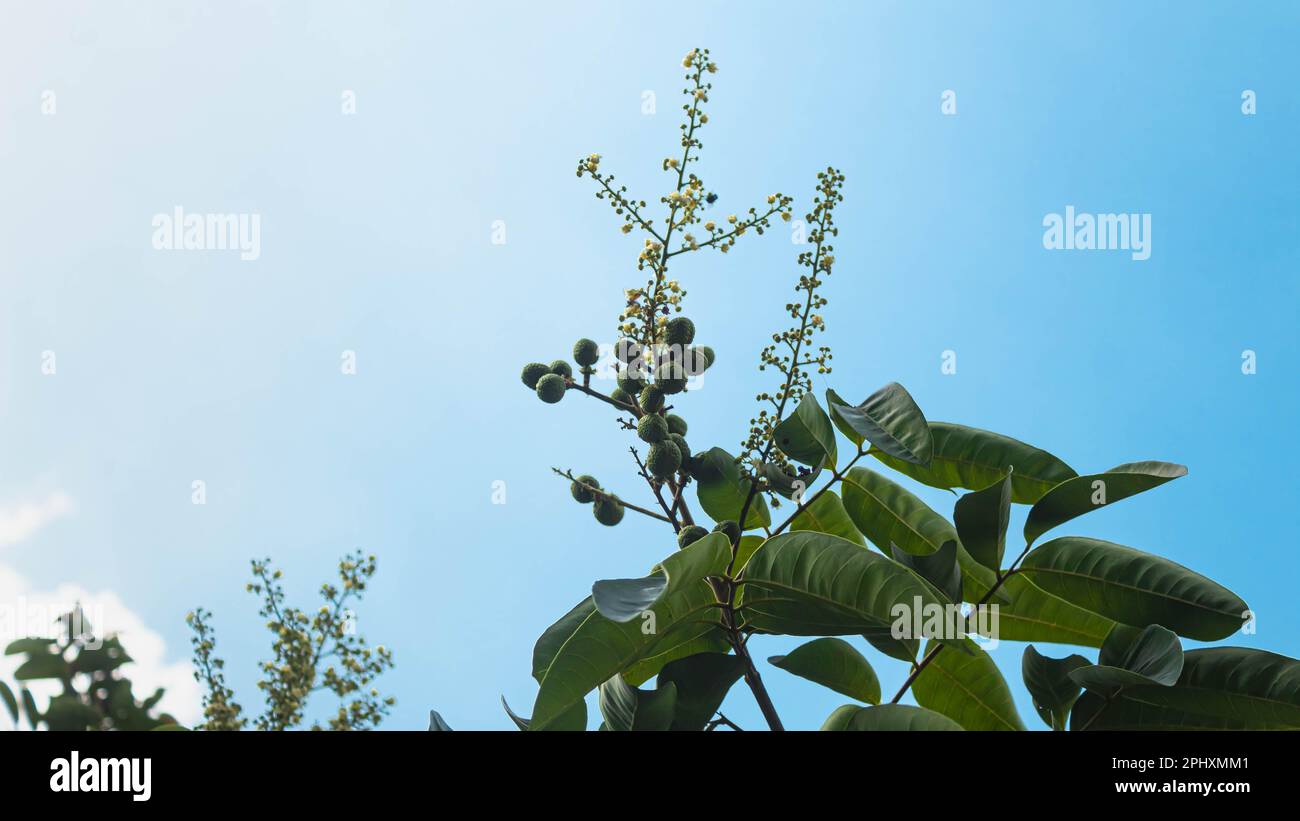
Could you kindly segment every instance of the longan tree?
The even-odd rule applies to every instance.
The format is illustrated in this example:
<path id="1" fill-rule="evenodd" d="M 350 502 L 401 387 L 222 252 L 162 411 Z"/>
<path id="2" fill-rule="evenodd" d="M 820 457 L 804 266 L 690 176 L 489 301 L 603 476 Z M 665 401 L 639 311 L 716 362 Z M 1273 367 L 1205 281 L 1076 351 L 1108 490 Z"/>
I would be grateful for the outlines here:
<path id="1" fill-rule="evenodd" d="M 775 373 L 776 386 L 762 393 L 739 454 L 687 444 L 693 379 L 717 363 L 713 349 L 696 344 L 696 325 L 680 314 L 686 291 L 668 269 L 705 248 L 726 253 L 745 233 L 762 234 L 774 218 L 791 220 L 793 200 L 777 192 L 765 207 L 715 221 L 703 209 L 715 199 L 696 171 L 715 65 L 706 49 L 685 56 L 687 86 L 679 154 L 661 162 L 673 185 L 658 201 L 661 219 L 602 170 L 598 153 L 578 162 L 577 175 L 590 178 L 629 232 L 644 234 L 636 264 L 646 283 L 627 291 L 611 362 L 602 364 L 602 346 L 584 337 L 572 350 L 578 373 L 565 361 L 525 365 L 521 379 L 543 402 L 556 404 L 573 392 L 610 405 L 618 428 L 641 440 L 628 449 L 649 501 L 635 505 L 625 487 L 555 468 L 601 525 L 615 526 L 632 510 L 672 529 L 676 548 L 644 577 L 596 581 L 589 595 L 542 633 L 533 652 L 533 675 L 540 686 L 531 717 L 510 716 L 521 729 L 587 729 L 586 696 L 596 690 L 605 730 L 695 730 L 737 726 L 717 711 L 732 685 L 743 677 L 771 730 L 784 727 L 748 646 L 757 633 L 816 637 L 769 664 L 853 699 L 826 718 L 823 729 L 1024 730 L 1006 680 L 976 637 L 1099 648 L 1098 658 L 1045 656 L 1031 644 L 1022 656 L 1023 680 L 1043 723 L 1053 729 L 1300 728 L 1300 661 L 1241 646 L 1183 650 L 1180 637 L 1213 642 L 1243 629 L 1253 618 L 1245 602 L 1227 588 L 1164 557 L 1081 535 L 1039 540 L 1062 523 L 1185 476 L 1185 466 L 1149 459 L 1083 475 L 1052 454 L 1002 434 L 926 418 L 912 396 L 895 382 L 851 405 L 830 388 L 819 403 L 812 380 L 832 373 L 830 349 L 816 343 L 827 301 L 822 289 L 836 265 L 834 215 L 846 177 L 833 167 L 818 173 L 794 299 L 784 306 L 793 323 L 760 352 L 759 369 Z M 855 637 L 909 668 L 903 686 L 886 700 L 871 662 L 845 637 Z M 912 482 L 960 493 L 950 521 L 897 481 L 866 467 L 863 460 L 886 466 Z M 1022 549 L 1006 551 L 1012 505 L 1028 506 Z M 592 380 L 611 371 L 616 387 L 599 391 Z M 795 509 L 779 521 L 773 514 L 785 501 Z M 436 713 L 430 729 L 447 729 Z"/>

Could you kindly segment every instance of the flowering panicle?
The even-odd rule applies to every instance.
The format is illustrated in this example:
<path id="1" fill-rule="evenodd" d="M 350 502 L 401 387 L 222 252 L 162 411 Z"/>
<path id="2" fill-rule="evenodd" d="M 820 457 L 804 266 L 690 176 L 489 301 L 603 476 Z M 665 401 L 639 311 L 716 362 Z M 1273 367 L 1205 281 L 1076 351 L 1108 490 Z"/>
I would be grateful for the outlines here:
<path id="1" fill-rule="evenodd" d="M 798 264 L 809 270 L 801 274 L 795 289 L 800 298 L 784 306 L 796 324 L 789 329 L 772 335 L 772 343 L 761 351 L 759 370 L 765 370 L 770 367 L 782 374 L 782 380 L 775 391 L 758 393 L 756 400 L 772 407 L 760 408 L 758 415 L 750 420 L 750 434 L 743 447 L 760 469 L 763 463 L 773 463 L 785 467 L 788 461 L 773 445 L 773 432 L 783 419 L 786 411 L 795 407 L 812 388 L 812 372 L 826 374 L 831 372 L 829 346 L 820 346 L 813 352 L 813 335 L 825 330 L 825 323 L 819 311 L 826 306 L 828 300 L 817 291 L 832 271 L 835 260 L 829 238 L 838 235 L 833 220 L 834 207 L 844 198 L 840 192 L 845 176 L 833 167 L 818 173 L 818 191 L 812 211 L 804 219 L 811 228 L 807 239 L 813 248 L 799 253 Z"/>

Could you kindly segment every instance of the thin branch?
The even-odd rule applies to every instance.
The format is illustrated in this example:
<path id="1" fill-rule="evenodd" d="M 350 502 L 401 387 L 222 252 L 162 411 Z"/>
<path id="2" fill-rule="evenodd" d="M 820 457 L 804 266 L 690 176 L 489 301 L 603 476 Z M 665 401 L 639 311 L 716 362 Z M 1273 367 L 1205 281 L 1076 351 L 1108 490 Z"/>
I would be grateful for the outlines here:
<path id="1" fill-rule="evenodd" d="M 563 471 L 552 466 L 552 471 L 558 475 L 586 489 L 599 499 L 613 500 L 625 508 L 671 524 L 671 520 L 660 514 L 653 511 L 628 502 L 602 489 L 580 481 L 573 475 L 571 470 Z"/>

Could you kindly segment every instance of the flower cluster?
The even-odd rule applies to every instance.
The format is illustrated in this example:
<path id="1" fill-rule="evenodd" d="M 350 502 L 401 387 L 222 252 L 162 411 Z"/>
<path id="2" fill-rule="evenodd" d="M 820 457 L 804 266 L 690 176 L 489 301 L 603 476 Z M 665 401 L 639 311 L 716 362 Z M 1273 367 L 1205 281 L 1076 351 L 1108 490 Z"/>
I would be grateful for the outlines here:
<path id="1" fill-rule="evenodd" d="M 327 583 L 320 588 L 323 604 L 314 614 L 286 605 L 281 571 L 271 568 L 269 559 L 252 561 L 253 580 L 245 589 L 263 598 L 259 614 L 267 619 L 266 626 L 273 636 L 272 659 L 261 663 L 262 678 L 257 685 L 265 694 L 267 708 L 254 722 L 259 730 L 285 730 L 301 725 L 309 696 L 323 689 L 332 692 L 343 701 L 328 723 L 331 730 L 362 730 L 377 727 L 396 701 L 370 686 L 376 677 L 393 666 L 392 653 L 382 645 L 372 649 L 357 632 L 349 604 L 362 598 L 376 567 L 376 558 L 357 552 L 342 559 L 338 566 L 339 585 Z M 206 611 L 199 609 L 186 618 L 194 632 L 196 678 L 207 685 L 204 729 L 238 730 L 246 723 L 222 674 L 223 662 L 214 656 L 215 643 Z M 317 722 L 311 729 L 323 729 Z"/>
<path id="2" fill-rule="evenodd" d="M 750 434 L 743 446 L 759 468 L 766 462 L 787 467 L 786 458 L 773 445 L 773 433 L 788 409 L 793 409 L 812 388 L 812 373 L 830 374 L 832 355 L 828 346 L 820 346 L 813 352 L 813 335 L 826 329 L 820 311 L 828 302 L 817 290 L 831 273 L 835 262 L 834 249 L 829 239 L 838 233 L 833 220 L 834 207 L 844 198 L 840 191 L 845 178 L 837 169 L 829 168 L 818 174 L 818 191 L 812 211 L 804 217 L 810 228 L 808 239 L 813 249 L 800 252 L 797 262 L 809 271 L 801 274 L 795 289 L 800 298 L 784 306 L 796 325 L 772 336 L 772 343 L 761 351 L 759 370 L 772 368 L 782 374 L 782 380 L 775 391 L 758 393 L 756 400 L 769 406 L 760 408 L 758 415 L 750 420 Z"/>

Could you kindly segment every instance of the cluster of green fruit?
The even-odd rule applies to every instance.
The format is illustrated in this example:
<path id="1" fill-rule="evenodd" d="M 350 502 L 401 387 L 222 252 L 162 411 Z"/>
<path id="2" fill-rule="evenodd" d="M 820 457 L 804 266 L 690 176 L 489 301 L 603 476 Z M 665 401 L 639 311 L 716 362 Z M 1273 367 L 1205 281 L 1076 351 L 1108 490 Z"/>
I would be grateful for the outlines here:
<path id="1" fill-rule="evenodd" d="M 681 416 L 665 412 L 666 397 L 685 391 L 688 378 L 701 374 L 714 364 L 716 354 L 709 346 L 694 346 L 695 324 L 687 317 L 676 317 L 664 324 L 663 343 L 648 351 L 632 339 L 621 339 L 614 348 L 618 362 L 617 385 L 607 398 L 638 415 L 637 434 L 640 439 L 651 446 L 644 467 L 656 479 L 666 481 L 679 472 L 690 477 L 694 472 L 691 449 L 686 440 L 687 423 Z M 534 362 L 523 367 L 522 380 L 542 401 L 552 404 L 559 402 L 574 383 L 572 367 L 562 359 L 548 364 Z M 624 517 L 624 506 L 615 495 L 603 492 L 595 478 L 584 474 L 571 484 L 571 493 L 576 501 L 593 504 L 594 517 L 605 526 L 617 525 Z M 584 338 L 574 344 L 573 357 L 584 376 L 590 376 L 600 355 L 598 343 Z"/>
<path id="2" fill-rule="evenodd" d="M 530 389 L 535 390 L 541 400 L 550 404 L 558 403 L 564 396 L 569 383 L 573 377 L 573 371 L 570 365 L 563 360 L 555 360 L 549 365 L 541 363 L 528 363 L 523 369 L 521 377 L 524 384 Z M 595 373 L 593 367 L 599 358 L 599 348 L 595 341 L 583 338 L 574 344 L 573 355 L 583 374 Z"/>
<path id="3" fill-rule="evenodd" d="M 606 526 L 614 526 L 620 523 L 624 517 L 625 509 L 618 497 L 601 491 L 599 482 L 591 475 L 580 475 L 571 485 L 571 494 L 576 501 L 583 504 L 593 504 L 593 514 L 597 521 Z"/>

